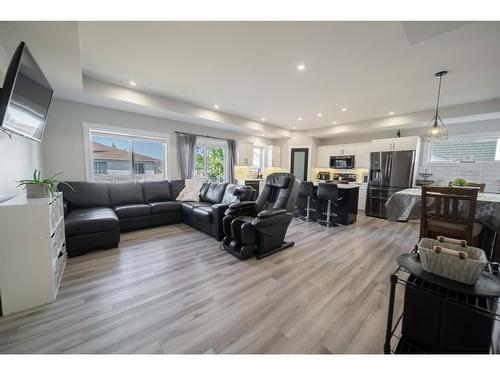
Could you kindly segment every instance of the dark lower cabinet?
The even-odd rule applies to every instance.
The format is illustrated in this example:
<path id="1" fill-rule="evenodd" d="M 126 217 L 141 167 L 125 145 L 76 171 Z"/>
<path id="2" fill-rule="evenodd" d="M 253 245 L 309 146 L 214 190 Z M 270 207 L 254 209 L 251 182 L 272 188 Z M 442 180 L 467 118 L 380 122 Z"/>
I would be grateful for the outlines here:
<path id="1" fill-rule="evenodd" d="M 336 205 L 332 204 L 332 212 L 336 214 L 337 216 L 331 219 L 335 223 L 344 225 L 348 225 L 356 222 L 358 210 L 359 188 L 358 186 L 351 186 L 348 188 L 338 188 L 338 197 L 342 198 L 336 202 Z M 314 195 L 311 201 L 311 208 L 317 210 L 311 213 L 311 217 L 314 219 L 326 219 L 326 215 L 323 214 L 327 212 L 327 201 L 318 199 L 317 196 L 317 185 L 314 188 Z M 305 209 L 307 206 L 307 201 L 306 197 L 298 196 L 296 204 L 297 210 L 298 213 L 305 216 Z"/>

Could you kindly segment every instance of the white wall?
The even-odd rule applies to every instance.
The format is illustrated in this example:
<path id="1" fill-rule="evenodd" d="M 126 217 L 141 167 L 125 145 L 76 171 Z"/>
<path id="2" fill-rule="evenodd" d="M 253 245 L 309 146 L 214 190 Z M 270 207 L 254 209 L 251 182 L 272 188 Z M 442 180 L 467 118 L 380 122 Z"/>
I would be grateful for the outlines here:
<path id="1" fill-rule="evenodd" d="M 17 183 L 14 181 L 32 176 L 35 168 L 39 169 L 41 165 L 41 148 L 40 143 L 13 134 L 11 139 L 5 134 L 0 132 L 0 202 L 24 192 L 16 187 Z M 0 82 L 3 82 L 5 73 L 11 57 L 1 45 L 0 47 Z"/>
<path id="2" fill-rule="evenodd" d="M 370 141 L 374 139 L 378 139 L 395 137 L 397 130 L 390 130 L 388 131 L 383 131 L 360 133 L 334 137 L 323 138 L 319 138 L 319 145 L 330 145 L 339 144 L 354 143 Z M 500 130 L 500 120 L 490 120 L 486 121 L 471 122 L 463 123 L 459 123 L 447 126 L 450 135 L 459 134 L 474 134 L 486 132 L 494 132 Z M 410 129 L 401 129 L 401 136 L 412 136 L 421 135 L 425 128 L 412 128 Z"/>
<path id="3" fill-rule="evenodd" d="M 273 144 L 274 140 L 241 134 L 164 119 L 74 102 L 59 99 L 55 99 L 52 104 L 44 137 L 42 150 L 45 170 L 48 174 L 63 173 L 60 179 L 69 180 L 86 180 L 83 131 L 83 123 L 99 124 L 145 131 L 170 134 L 170 142 L 168 154 L 168 178 L 172 179 L 180 177 L 178 169 L 175 131 L 183 131 L 203 135 L 235 139 L 239 141 L 252 142 L 257 145 Z"/>
<path id="4" fill-rule="evenodd" d="M 305 132 L 297 131 L 293 131 L 290 138 L 276 140 L 276 144 L 281 147 L 281 167 L 285 170 L 290 171 L 291 153 L 291 148 L 308 148 L 309 152 L 308 157 L 308 174 L 310 179 L 313 179 L 312 173 L 312 169 L 316 167 L 316 162 L 318 139 L 307 136 Z"/>

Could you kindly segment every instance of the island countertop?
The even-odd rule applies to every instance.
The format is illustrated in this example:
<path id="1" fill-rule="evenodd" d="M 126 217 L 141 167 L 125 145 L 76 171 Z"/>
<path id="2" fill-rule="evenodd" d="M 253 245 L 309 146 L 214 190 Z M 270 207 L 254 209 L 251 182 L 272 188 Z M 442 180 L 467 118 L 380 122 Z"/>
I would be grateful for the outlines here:
<path id="1" fill-rule="evenodd" d="M 350 189 L 359 188 L 360 185 L 354 184 L 354 183 L 352 184 L 337 184 L 338 189 Z M 313 181 L 314 186 L 318 186 L 318 184 L 323 183 L 325 182 Z"/>

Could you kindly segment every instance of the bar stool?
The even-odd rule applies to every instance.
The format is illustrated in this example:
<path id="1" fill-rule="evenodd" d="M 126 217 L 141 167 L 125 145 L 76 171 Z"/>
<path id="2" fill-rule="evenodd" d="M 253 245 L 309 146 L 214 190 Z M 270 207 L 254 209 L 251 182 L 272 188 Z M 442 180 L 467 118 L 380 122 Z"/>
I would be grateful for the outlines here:
<path id="1" fill-rule="evenodd" d="M 307 222 L 314 221 L 310 216 L 310 213 L 318 210 L 311 208 L 311 202 L 314 193 L 314 186 L 312 182 L 308 181 L 304 181 L 300 183 L 298 196 L 302 197 L 306 197 L 306 206 L 305 210 L 306 212 L 306 216 L 299 215 L 298 217 L 302 220 Z"/>
<path id="2" fill-rule="evenodd" d="M 329 219 L 332 217 L 337 217 L 338 215 L 332 212 L 331 207 L 332 204 L 338 207 L 337 202 L 343 198 L 338 199 L 338 188 L 337 184 L 329 183 L 319 183 L 317 193 L 317 199 L 326 200 L 327 202 L 327 212 L 322 214 L 326 216 L 326 220 L 318 220 L 319 224 L 329 227 L 336 227 L 339 225 Z"/>

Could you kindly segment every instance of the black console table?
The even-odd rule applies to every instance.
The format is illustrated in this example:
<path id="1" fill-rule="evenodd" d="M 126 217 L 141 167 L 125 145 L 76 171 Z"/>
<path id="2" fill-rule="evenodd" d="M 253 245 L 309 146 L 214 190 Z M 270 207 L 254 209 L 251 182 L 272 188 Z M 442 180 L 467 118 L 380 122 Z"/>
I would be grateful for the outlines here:
<path id="1" fill-rule="evenodd" d="M 500 295 L 500 278 L 497 271 L 493 272 L 490 267 L 484 271 L 476 285 L 472 286 L 457 282 L 423 271 L 416 247 L 408 254 L 402 255 L 397 259 L 399 266 L 390 278 L 390 293 L 384 353 L 408 354 L 412 353 L 485 354 L 499 352 L 500 332 L 498 324 L 500 317 L 498 302 Z M 395 310 L 396 290 L 398 285 L 404 286 L 404 304 L 402 312 L 395 318 L 394 314 Z"/>

